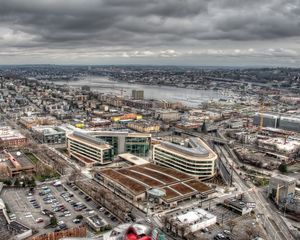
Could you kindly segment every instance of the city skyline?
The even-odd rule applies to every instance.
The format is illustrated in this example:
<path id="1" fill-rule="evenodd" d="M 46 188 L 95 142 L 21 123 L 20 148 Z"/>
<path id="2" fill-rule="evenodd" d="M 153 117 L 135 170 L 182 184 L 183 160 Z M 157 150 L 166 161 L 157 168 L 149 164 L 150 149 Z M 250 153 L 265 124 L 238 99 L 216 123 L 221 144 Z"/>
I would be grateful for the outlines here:
<path id="1" fill-rule="evenodd" d="M 300 8 L 296 1 L 282 1 L 278 0 L 266 1 L 237 1 L 231 0 L 215 1 L 143 1 L 139 0 L 91 1 L 74 0 L 70 1 L 35 1 L 1 0 L 0 19 L 0 64 L 84 64 L 91 65 L 114 64 L 186 65 L 211 66 L 285 66 L 296 67 L 300 63 L 299 38 L 300 32 L 298 27 L 300 20 L 298 15 Z"/>

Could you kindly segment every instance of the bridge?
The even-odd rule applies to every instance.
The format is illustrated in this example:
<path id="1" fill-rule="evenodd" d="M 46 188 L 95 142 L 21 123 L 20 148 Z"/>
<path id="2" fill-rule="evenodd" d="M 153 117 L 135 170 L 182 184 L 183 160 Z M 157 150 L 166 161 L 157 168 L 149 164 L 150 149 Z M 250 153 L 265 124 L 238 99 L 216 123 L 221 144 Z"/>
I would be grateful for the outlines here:
<path id="1" fill-rule="evenodd" d="M 176 127 L 175 132 L 176 132 L 190 136 L 195 137 L 199 137 L 205 140 L 212 141 L 212 142 L 225 145 L 225 144 L 229 144 L 230 141 L 220 137 L 208 135 L 202 134 L 204 133 L 200 133 L 193 131 L 185 131 L 181 129 L 177 129 Z"/>

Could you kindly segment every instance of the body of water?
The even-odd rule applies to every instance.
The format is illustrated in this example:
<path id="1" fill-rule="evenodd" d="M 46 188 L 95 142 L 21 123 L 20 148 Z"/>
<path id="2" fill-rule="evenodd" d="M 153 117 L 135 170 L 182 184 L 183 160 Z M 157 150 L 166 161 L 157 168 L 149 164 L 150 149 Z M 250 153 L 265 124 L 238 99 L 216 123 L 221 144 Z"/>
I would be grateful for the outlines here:
<path id="1" fill-rule="evenodd" d="M 98 91 L 104 93 L 112 93 L 125 96 L 131 96 L 131 92 L 133 89 L 140 90 L 144 90 L 144 95 L 145 99 L 149 99 L 164 100 L 174 102 L 181 102 L 189 106 L 196 106 L 203 102 L 206 102 L 211 100 L 226 99 L 227 97 L 222 92 L 213 90 L 200 90 L 167 86 L 147 85 L 114 81 L 106 77 L 87 77 L 81 80 L 73 81 L 58 81 L 54 83 L 61 85 L 65 84 L 71 87 L 79 87 L 85 85 L 90 86 L 91 90 Z"/>

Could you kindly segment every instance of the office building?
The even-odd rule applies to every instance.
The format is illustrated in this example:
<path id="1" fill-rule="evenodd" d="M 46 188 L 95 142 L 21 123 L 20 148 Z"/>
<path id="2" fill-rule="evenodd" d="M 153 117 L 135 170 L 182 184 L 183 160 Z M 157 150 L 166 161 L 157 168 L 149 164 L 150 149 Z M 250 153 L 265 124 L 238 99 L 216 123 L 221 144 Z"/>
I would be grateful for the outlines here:
<path id="1" fill-rule="evenodd" d="M 300 117 L 298 116 L 279 116 L 281 115 L 263 113 L 263 114 L 256 113 L 253 118 L 253 124 L 260 126 L 261 116 L 263 117 L 263 127 L 279 128 L 280 129 L 296 132 L 300 132 Z"/>
<path id="2" fill-rule="evenodd" d="M 85 131 L 79 132 L 75 131 L 74 133 L 67 135 L 68 143 L 68 150 L 70 155 L 87 164 L 91 166 L 95 165 L 102 164 L 110 163 L 113 159 L 115 155 L 123 153 L 130 153 L 139 156 L 147 156 L 149 152 L 151 140 L 150 142 L 151 134 L 133 133 L 126 131 L 91 131 L 89 132 Z"/>
<path id="3" fill-rule="evenodd" d="M 144 91 L 142 90 L 132 90 L 132 99 L 135 100 L 143 100 L 144 98 Z"/>
<path id="4" fill-rule="evenodd" d="M 256 113 L 253 118 L 253 124 L 259 126 L 261 122 L 261 118 L 263 118 L 263 127 L 266 127 L 277 128 L 279 123 L 279 116 L 278 116 L 274 114 L 262 113 L 263 114 L 257 113 Z"/>
<path id="5" fill-rule="evenodd" d="M 78 160 L 86 166 L 91 167 L 97 165 L 102 165 L 110 163 L 113 159 L 114 153 L 113 147 L 108 144 L 104 141 L 84 133 L 74 131 L 72 134 L 67 134 L 67 146 L 68 152 L 70 157 L 73 157 Z"/>
<path id="6" fill-rule="evenodd" d="M 279 122 L 279 128 L 282 129 L 295 132 L 300 132 L 300 117 L 293 117 L 285 116 L 281 116 Z"/>
<path id="7" fill-rule="evenodd" d="M 65 142 L 65 132 L 64 130 L 54 126 L 34 126 L 33 128 L 32 126 L 33 135 L 40 143 L 55 144 L 61 144 Z"/>
<path id="8" fill-rule="evenodd" d="M 167 167 L 173 168 L 193 176 L 201 178 L 208 178 L 213 177 L 216 173 L 216 167 L 217 154 L 211 150 L 209 146 L 203 142 L 200 138 L 190 138 L 185 143 L 185 145 L 181 145 L 163 141 L 159 144 L 153 145 L 153 159 L 156 164 Z"/>
<path id="9" fill-rule="evenodd" d="M 138 133 L 126 131 L 91 131 L 89 134 L 94 137 L 102 140 L 106 142 L 112 146 L 114 150 L 114 154 L 129 153 L 139 156 L 147 156 L 149 152 L 150 148 L 151 140 L 151 134 L 145 133 Z"/>

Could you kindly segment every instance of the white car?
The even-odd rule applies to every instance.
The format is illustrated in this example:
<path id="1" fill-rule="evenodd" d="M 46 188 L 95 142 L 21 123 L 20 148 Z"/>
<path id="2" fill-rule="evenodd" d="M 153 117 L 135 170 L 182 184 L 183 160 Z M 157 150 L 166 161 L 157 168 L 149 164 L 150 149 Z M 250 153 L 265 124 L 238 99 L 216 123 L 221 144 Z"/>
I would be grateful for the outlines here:
<path id="1" fill-rule="evenodd" d="M 67 217 L 71 216 L 71 213 L 67 213 L 69 214 L 65 214 L 64 216 Z"/>
<path id="2" fill-rule="evenodd" d="M 150 218 L 146 218 L 145 221 L 150 224 L 152 222 Z"/>
<path id="3" fill-rule="evenodd" d="M 103 212 L 105 210 L 102 206 L 99 210 L 101 212 Z"/>
<path id="4" fill-rule="evenodd" d="M 94 214 L 95 212 L 96 211 L 92 210 L 87 213 L 91 214 Z"/>

